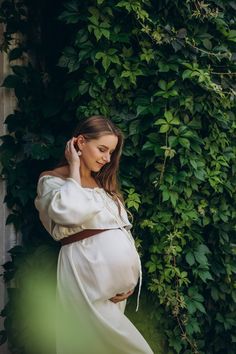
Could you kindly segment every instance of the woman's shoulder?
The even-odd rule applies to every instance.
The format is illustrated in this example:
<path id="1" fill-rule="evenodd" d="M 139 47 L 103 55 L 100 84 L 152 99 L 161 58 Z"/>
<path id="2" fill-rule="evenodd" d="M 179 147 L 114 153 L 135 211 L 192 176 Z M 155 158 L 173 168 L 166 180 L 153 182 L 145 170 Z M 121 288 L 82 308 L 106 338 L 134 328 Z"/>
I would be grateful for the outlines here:
<path id="1" fill-rule="evenodd" d="M 40 174 L 39 179 L 43 177 L 49 176 L 50 177 L 57 177 L 63 179 L 64 179 L 68 178 L 69 174 L 68 173 L 68 167 L 66 166 L 62 166 L 64 167 L 59 167 L 52 170 L 50 170 L 44 171 Z"/>
<path id="2" fill-rule="evenodd" d="M 37 190 L 38 194 L 45 194 L 49 191 L 60 188 L 66 181 L 68 177 L 67 173 L 66 175 L 66 170 L 61 168 L 56 168 L 52 170 L 43 171 L 40 175 L 38 179 Z"/>

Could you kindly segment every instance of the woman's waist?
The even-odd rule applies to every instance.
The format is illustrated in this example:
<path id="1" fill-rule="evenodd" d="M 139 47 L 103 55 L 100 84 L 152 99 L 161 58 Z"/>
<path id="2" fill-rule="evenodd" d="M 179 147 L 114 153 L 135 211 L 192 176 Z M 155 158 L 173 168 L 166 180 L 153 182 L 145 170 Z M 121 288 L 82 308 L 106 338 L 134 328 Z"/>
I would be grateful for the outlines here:
<path id="1" fill-rule="evenodd" d="M 85 224 L 66 227 L 61 225 L 55 224 L 55 225 L 52 232 L 52 237 L 56 240 L 60 240 L 64 238 L 70 237 L 72 235 L 78 234 L 86 231 L 87 230 L 111 230 L 120 229 L 121 227 L 127 230 L 130 230 L 131 226 L 131 224 L 127 224 L 123 223 L 124 224 L 119 225 L 116 223 L 105 223 L 102 225 L 100 225 L 92 223 L 86 223 L 86 226 Z"/>

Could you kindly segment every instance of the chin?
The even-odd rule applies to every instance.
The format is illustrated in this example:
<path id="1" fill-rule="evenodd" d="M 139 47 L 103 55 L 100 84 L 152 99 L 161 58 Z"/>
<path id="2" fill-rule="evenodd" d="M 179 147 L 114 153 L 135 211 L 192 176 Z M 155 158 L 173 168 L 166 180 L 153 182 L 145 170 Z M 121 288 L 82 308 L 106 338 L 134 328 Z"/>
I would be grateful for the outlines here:
<path id="1" fill-rule="evenodd" d="M 101 170 L 104 166 L 105 165 L 101 165 L 97 164 L 96 170 Z"/>
<path id="2" fill-rule="evenodd" d="M 95 167 L 91 169 L 93 173 L 94 172 L 99 172 L 100 171 L 102 167 L 98 166 Z"/>
<path id="3" fill-rule="evenodd" d="M 99 168 L 95 169 L 95 168 L 91 170 L 92 172 L 97 173 L 101 170 Z"/>

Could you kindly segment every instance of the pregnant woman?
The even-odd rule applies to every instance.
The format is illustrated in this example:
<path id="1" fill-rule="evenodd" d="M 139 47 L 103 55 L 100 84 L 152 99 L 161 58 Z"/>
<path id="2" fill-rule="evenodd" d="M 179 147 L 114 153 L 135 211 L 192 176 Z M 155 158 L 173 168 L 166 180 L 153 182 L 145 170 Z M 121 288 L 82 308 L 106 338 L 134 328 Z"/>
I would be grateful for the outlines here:
<path id="1" fill-rule="evenodd" d="M 71 139 L 67 142 L 65 150 L 65 158 L 57 168 L 42 173 L 39 179 L 35 204 L 43 225 L 55 240 L 60 241 L 62 246 L 59 255 L 57 269 L 57 311 L 56 354 L 152 354 L 153 352 L 140 333 L 124 314 L 126 300 L 133 292 L 139 280 L 138 300 L 141 286 L 141 264 L 130 230 L 131 226 L 129 222 L 117 181 L 117 175 L 123 142 L 123 136 L 119 129 L 109 120 L 101 116 L 93 116 L 81 122 Z"/>

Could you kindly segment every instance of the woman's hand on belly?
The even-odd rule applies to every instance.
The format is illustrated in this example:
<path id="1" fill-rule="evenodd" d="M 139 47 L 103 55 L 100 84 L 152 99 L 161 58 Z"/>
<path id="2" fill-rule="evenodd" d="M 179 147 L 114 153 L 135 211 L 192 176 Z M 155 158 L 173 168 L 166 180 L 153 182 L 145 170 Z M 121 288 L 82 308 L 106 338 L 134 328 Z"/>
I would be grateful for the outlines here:
<path id="1" fill-rule="evenodd" d="M 126 293 L 117 294 L 113 297 L 109 299 L 111 301 L 115 303 L 119 303 L 118 302 L 126 300 L 127 298 L 133 294 L 134 290 L 131 290 Z"/>

